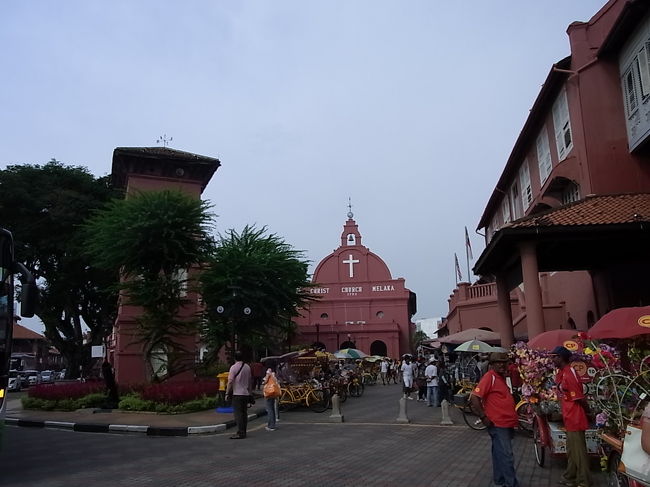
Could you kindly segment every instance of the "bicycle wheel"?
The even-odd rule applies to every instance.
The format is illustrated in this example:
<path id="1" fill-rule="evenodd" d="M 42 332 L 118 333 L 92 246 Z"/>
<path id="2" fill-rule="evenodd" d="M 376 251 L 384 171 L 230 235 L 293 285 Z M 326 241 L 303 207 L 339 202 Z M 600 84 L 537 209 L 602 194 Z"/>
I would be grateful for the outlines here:
<path id="1" fill-rule="evenodd" d="M 361 384 L 355 381 L 352 381 L 348 386 L 348 392 L 349 396 L 354 397 L 360 397 L 362 393 L 362 389 Z"/>
<path id="2" fill-rule="evenodd" d="M 286 411 L 290 409 L 295 406 L 295 399 L 293 395 L 289 389 L 282 388 L 278 403 L 278 407 L 279 411 Z"/>
<path id="3" fill-rule="evenodd" d="M 539 466 L 543 468 L 545 461 L 545 447 L 542 443 L 540 428 L 539 423 L 536 419 L 533 423 L 533 435 L 535 455 L 536 461 Z"/>
<path id="4" fill-rule="evenodd" d="M 535 414 L 532 407 L 530 403 L 526 401 L 520 401 L 517 405 L 515 409 L 517 411 L 519 428 L 523 431 L 528 433 L 532 433 Z"/>
<path id="5" fill-rule="evenodd" d="M 463 414 L 463 418 L 466 424 L 471 428 L 475 430 L 482 430 L 486 429 L 486 427 L 481 420 L 478 415 L 477 415 L 469 408 L 462 409 Z"/>
<path id="6" fill-rule="evenodd" d="M 321 413 L 327 410 L 329 402 L 329 396 L 325 390 L 319 389 L 314 389 L 309 392 L 306 399 L 307 406 L 314 412 Z"/>
<path id="7" fill-rule="evenodd" d="M 618 467 L 620 463 L 620 454 L 617 452 L 613 452 L 610 456 L 608 460 L 607 471 L 607 487 L 629 487 L 629 481 L 623 474 L 618 471 Z"/>
<path id="8" fill-rule="evenodd" d="M 463 418 L 466 424 L 471 428 L 475 430 L 483 430 L 487 428 L 480 418 L 478 414 L 476 414 L 471 405 L 470 396 L 468 396 L 467 401 L 462 409 Z"/>

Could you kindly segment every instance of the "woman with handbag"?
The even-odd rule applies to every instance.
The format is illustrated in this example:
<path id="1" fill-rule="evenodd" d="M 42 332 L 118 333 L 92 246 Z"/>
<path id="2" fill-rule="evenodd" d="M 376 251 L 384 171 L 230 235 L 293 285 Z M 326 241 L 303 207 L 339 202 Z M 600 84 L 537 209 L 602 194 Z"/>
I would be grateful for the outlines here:
<path id="1" fill-rule="evenodd" d="M 271 367 L 267 369 L 266 375 L 263 381 L 263 392 L 265 400 L 265 404 L 267 415 L 267 426 L 265 427 L 266 431 L 274 431 L 277 429 L 276 424 L 276 406 L 277 400 L 281 393 L 281 390 L 275 374 Z"/>

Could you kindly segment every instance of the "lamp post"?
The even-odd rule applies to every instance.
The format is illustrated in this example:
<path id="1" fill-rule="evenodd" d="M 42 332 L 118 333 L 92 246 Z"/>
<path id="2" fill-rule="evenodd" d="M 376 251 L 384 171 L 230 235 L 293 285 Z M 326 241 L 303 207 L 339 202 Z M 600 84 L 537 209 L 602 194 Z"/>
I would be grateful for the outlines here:
<path id="1" fill-rule="evenodd" d="M 319 345 L 320 343 L 320 332 L 319 334 L 320 325 L 319 323 L 315 323 L 316 329 L 316 335 L 317 333 L 316 341 Z"/>
<path id="2" fill-rule="evenodd" d="M 230 322 L 231 334 L 231 360 L 234 364 L 234 354 L 237 348 L 237 338 L 235 326 L 235 317 L 240 316 L 249 317 L 252 313 L 252 309 L 245 305 L 241 310 L 241 315 L 237 312 L 238 308 L 235 304 L 235 301 L 238 296 L 237 291 L 240 287 L 236 286 L 231 286 L 227 287 L 232 291 L 232 302 L 227 306 L 220 305 L 215 308 L 216 313 L 224 316 Z"/>

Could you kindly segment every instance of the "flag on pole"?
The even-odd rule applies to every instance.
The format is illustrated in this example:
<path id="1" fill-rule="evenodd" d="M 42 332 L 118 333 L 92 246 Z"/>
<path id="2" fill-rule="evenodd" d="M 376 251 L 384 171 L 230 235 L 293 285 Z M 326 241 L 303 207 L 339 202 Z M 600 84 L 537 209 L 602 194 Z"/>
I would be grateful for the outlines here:
<path id="1" fill-rule="evenodd" d="M 456 252 L 454 255 L 455 259 L 455 263 L 456 273 L 459 281 L 462 281 L 462 275 L 461 270 Z"/>
<path id="2" fill-rule="evenodd" d="M 469 259 L 473 259 L 472 249 L 471 246 L 471 242 L 469 238 L 467 227 L 465 227 L 465 228 L 466 248 Z"/>

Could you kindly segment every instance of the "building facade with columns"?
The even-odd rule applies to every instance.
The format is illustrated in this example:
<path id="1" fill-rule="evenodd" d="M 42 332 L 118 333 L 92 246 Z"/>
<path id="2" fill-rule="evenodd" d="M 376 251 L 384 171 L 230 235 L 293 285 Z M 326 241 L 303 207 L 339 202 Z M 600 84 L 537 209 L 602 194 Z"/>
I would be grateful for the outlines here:
<path id="1" fill-rule="evenodd" d="M 650 219 L 650 3 L 636 0 L 609 0 L 589 21 L 572 23 L 568 28 L 571 54 L 552 66 L 508 159 L 478 225 L 486 234 L 486 248 L 476 263 L 475 273 L 494 281 L 498 328 L 505 346 L 515 340 L 517 320 L 513 314 L 512 291 L 518 288 L 525 303 L 525 333 L 528 338 L 572 320 L 580 328 L 590 325 L 613 307 L 644 305 L 650 303 L 650 286 L 646 277 L 650 269 L 646 248 L 650 241 L 647 228 Z M 545 307 L 561 303 L 568 309 L 557 319 L 550 319 Z"/>
<path id="2" fill-rule="evenodd" d="M 416 311 L 416 294 L 407 289 L 403 278 L 392 278 L 389 268 L 381 258 L 362 245 L 362 237 L 350 211 L 344 226 L 339 247 L 319 263 L 312 278 L 314 286 L 310 291 L 317 299 L 301 312 L 301 316 L 297 318 L 298 334 L 294 341 L 309 345 L 316 345 L 330 351 L 346 348 L 357 348 L 368 354 L 396 357 L 411 352 L 411 338 L 414 331 L 414 325 L 411 320 Z"/>

